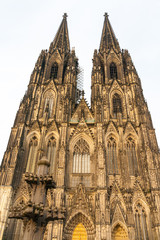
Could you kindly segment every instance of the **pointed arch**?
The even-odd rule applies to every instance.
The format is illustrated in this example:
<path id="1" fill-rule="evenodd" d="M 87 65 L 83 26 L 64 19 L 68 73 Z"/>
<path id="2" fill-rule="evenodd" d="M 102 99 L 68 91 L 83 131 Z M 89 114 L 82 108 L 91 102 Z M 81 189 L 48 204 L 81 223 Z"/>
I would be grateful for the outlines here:
<path id="1" fill-rule="evenodd" d="M 74 147 L 73 160 L 73 173 L 90 173 L 90 151 L 88 143 L 82 138 L 78 140 Z"/>
<path id="2" fill-rule="evenodd" d="M 133 176 L 137 174 L 138 172 L 137 156 L 136 151 L 136 145 L 134 140 L 130 135 L 127 139 L 126 143 L 127 147 L 127 155 L 129 170 L 130 175 Z"/>
<path id="3" fill-rule="evenodd" d="M 110 136 L 107 140 L 107 161 L 108 173 L 111 174 L 118 174 L 118 168 L 117 153 L 117 143 L 114 137 Z"/>
<path id="4" fill-rule="evenodd" d="M 111 62 L 110 65 L 110 78 L 113 79 L 118 79 L 117 67 L 115 63 L 113 62 Z"/>
<path id="5" fill-rule="evenodd" d="M 87 240 L 87 232 L 83 224 L 81 223 L 79 223 L 75 228 L 73 232 L 72 239 L 73 240 L 81 240 L 79 239 Z"/>
<path id="6" fill-rule="evenodd" d="M 81 139 L 84 139 L 87 143 L 89 146 L 90 151 L 90 155 L 92 155 L 94 152 L 94 142 L 91 136 L 88 135 L 84 132 L 82 132 L 77 134 L 70 140 L 69 149 L 72 154 L 74 151 L 74 147 L 77 142 Z"/>
<path id="7" fill-rule="evenodd" d="M 53 91 L 47 91 L 44 96 L 44 102 L 43 113 L 48 112 L 48 116 L 50 117 L 54 114 L 52 114 L 53 110 L 55 95 Z"/>
<path id="8" fill-rule="evenodd" d="M 116 222 L 112 227 L 112 235 L 111 233 L 112 237 L 111 235 L 112 240 L 129 240 L 128 235 L 128 231 L 126 227 L 123 223 L 119 222 Z"/>
<path id="9" fill-rule="evenodd" d="M 52 64 L 50 74 L 50 79 L 57 79 L 58 73 L 58 63 L 56 61 Z"/>
<path id="10" fill-rule="evenodd" d="M 70 218 L 67 222 L 65 228 L 64 227 L 65 236 L 67 240 L 72 239 L 73 233 L 76 227 L 80 224 L 82 224 L 84 227 L 86 231 L 87 235 L 87 239 L 96 239 L 94 238 L 95 236 L 95 227 L 93 222 L 91 218 L 84 213 L 80 212 L 79 212 L 75 214 L 71 217 Z"/>
<path id="11" fill-rule="evenodd" d="M 148 206 L 140 199 L 136 201 L 134 205 L 134 215 L 135 221 L 136 235 L 136 239 L 139 240 L 144 239 L 149 240 L 149 211 L 150 213 Z"/>
<path id="12" fill-rule="evenodd" d="M 56 151 L 56 140 L 53 135 L 48 139 L 47 148 L 47 158 L 50 163 L 50 167 L 49 170 L 50 174 L 53 174 L 54 170 L 55 163 Z"/>
<path id="13" fill-rule="evenodd" d="M 122 107 L 122 101 L 120 95 L 117 93 L 115 93 L 112 98 L 113 113 L 113 115 L 116 119 L 117 118 L 117 114 L 119 113 L 123 114 Z"/>
<path id="14" fill-rule="evenodd" d="M 33 173 L 35 173 L 37 159 L 38 143 L 38 139 L 35 135 L 30 139 L 29 143 L 28 158 L 27 163 L 26 172 Z"/>

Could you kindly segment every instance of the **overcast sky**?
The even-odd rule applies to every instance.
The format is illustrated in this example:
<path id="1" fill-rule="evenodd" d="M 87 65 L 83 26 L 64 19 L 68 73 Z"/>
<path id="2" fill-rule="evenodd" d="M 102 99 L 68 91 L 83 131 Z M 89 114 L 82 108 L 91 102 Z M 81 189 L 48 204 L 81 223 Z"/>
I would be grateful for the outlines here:
<path id="1" fill-rule="evenodd" d="M 104 12 L 108 12 L 110 21 L 122 49 L 128 49 L 130 53 L 141 80 L 145 98 L 147 101 L 160 146 L 160 76 L 159 72 L 160 68 L 160 0 L 103 0 L 80 0 L 29 0 L 25 1 L 21 0 L 5 0 L 0 2 L 0 82 L 0 107 L 1 111 L 0 124 L 0 161 L 6 149 L 10 133 L 20 101 L 23 97 L 30 79 L 30 75 L 33 70 L 36 61 L 42 49 L 48 49 L 50 44 L 54 37 L 61 22 L 63 13 L 67 11 L 68 17 L 68 23 L 70 42 L 71 48 L 75 47 L 76 54 L 79 59 L 79 64 L 84 70 L 84 89 L 88 100 L 90 103 L 90 89 L 92 62 L 92 58 L 94 50 L 99 48 L 100 41 L 104 19 Z"/>

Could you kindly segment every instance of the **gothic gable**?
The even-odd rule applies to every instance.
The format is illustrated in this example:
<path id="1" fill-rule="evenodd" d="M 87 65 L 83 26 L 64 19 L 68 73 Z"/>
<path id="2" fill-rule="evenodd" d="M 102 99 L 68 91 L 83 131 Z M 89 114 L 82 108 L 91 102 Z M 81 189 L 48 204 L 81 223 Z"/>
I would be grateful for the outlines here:
<path id="1" fill-rule="evenodd" d="M 23 179 L 19 188 L 18 188 L 16 196 L 14 201 L 13 206 L 17 206 L 16 207 L 20 204 L 20 205 L 27 202 L 27 200 L 28 202 L 30 198 L 30 194 L 29 191 L 28 186 L 24 180 Z"/>
<path id="2" fill-rule="evenodd" d="M 43 93 L 43 97 L 46 93 L 46 92 L 51 90 L 52 91 L 53 91 L 57 93 L 57 89 L 55 84 L 54 81 L 49 81 L 46 86 Z"/>
<path id="3" fill-rule="evenodd" d="M 84 98 L 82 98 L 72 117 L 71 120 L 71 122 L 78 122 L 82 117 L 84 118 L 86 122 L 94 122 L 94 119 L 92 114 Z"/>
<path id="4" fill-rule="evenodd" d="M 140 199 L 146 203 L 147 203 L 146 197 L 145 196 L 142 190 L 138 181 L 136 181 L 134 185 L 133 201 L 134 204 L 137 200 L 139 200 Z"/>
<path id="5" fill-rule="evenodd" d="M 110 202 L 111 204 L 114 203 L 114 206 L 117 202 L 121 202 L 121 204 L 124 210 L 126 209 L 125 203 L 121 192 L 119 188 L 117 183 L 115 182 L 114 181 L 114 185 L 113 185 L 110 197 Z"/>
<path id="6" fill-rule="evenodd" d="M 57 125 L 55 121 L 53 121 L 47 130 L 47 136 L 51 134 L 53 132 L 57 135 L 59 135 L 59 131 Z"/>
<path id="7" fill-rule="evenodd" d="M 115 79 L 112 84 L 112 85 L 110 89 L 110 94 L 112 97 L 113 93 L 117 92 L 121 92 L 119 93 L 123 94 L 123 91 L 117 80 Z"/>
<path id="8" fill-rule="evenodd" d="M 118 55 L 114 49 L 115 48 L 111 48 L 108 54 L 107 58 L 107 62 L 110 62 L 115 61 L 116 63 L 120 63 L 120 60 Z"/>
<path id="9" fill-rule="evenodd" d="M 128 135 L 132 135 L 137 137 L 137 133 L 131 122 L 127 122 L 127 124 L 124 130 L 124 137 L 125 139 Z"/>
<path id="10" fill-rule="evenodd" d="M 112 221 L 112 225 L 118 222 L 124 223 L 125 225 L 125 220 L 121 210 L 119 206 L 119 204 L 117 204 L 113 215 Z"/>
<path id="11" fill-rule="evenodd" d="M 107 128 L 106 132 L 106 136 L 113 135 L 117 136 L 119 134 L 118 131 L 115 126 L 113 122 L 110 122 Z"/>
<path id="12" fill-rule="evenodd" d="M 33 132 L 40 132 L 41 130 L 40 131 L 40 126 L 38 122 L 39 121 L 34 121 L 34 122 L 30 128 L 29 132 L 27 133 L 29 134 Z"/>

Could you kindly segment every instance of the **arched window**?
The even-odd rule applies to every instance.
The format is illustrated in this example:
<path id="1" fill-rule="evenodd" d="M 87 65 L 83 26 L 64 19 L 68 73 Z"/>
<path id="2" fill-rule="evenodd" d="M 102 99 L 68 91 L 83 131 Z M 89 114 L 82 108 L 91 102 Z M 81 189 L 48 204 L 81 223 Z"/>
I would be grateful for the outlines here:
<path id="1" fill-rule="evenodd" d="M 44 108 L 44 112 L 48 112 L 48 116 L 51 117 L 52 116 L 53 102 L 53 95 L 51 94 L 47 96 L 45 100 Z"/>
<path id="2" fill-rule="evenodd" d="M 50 77 L 52 79 L 56 79 L 58 74 L 58 66 L 57 62 L 54 62 L 51 68 Z"/>
<path id="3" fill-rule="evenodd" d="M 35 172 L 36 159 L 38 146 L 38 141 L 35 135 L 31 140 L 29 144 L 29 148 L 28 161 L 27 165 L 26 172 L 33 173 Z"/>
<path id="4" fill-rule="evenodd" d="M 113 79 L 117 79 L 118 78 L 117 71 L 117 67 L 115 63 L 113 61 L 110 65 L 110 78 Z"/>
<path id="5" fill-rule="evenodd" d="M 148 233 L 147 221 L 147 217 L 144 207 L 139 203 L 138 203 L 135 209 L 135 217 L 136 233 L 136 239 L 139 240 L 149 240 Z"/>
<path id="6" fill-rule="evenodd" d="M 89 147 L 86 141 L 82 139 L 80 139 L 77 143 L 74 148 L 73 161 L 73 173 L 90 173 L 90 158 Z"/>
<path id="7" fill-rule="evenodd" d="M 107 145 L 107 150 L 108 166 L 108 170 L 109 174 L 118 174 L 118 170 L 117 157 L 117 152 L 116 143 L 115 139 L 111 137 L 108 142 Z"/>
<path id="8" fill-rule="evenodd" d="M 48 160 L 50 163 L 50 173 L 52 174 L 54 170 L 55 157 L 56 153 L 56 141 L 54 137 L 52 136 L 48 142 L 47 149 L 47 156 Z"/>
<path id="9" fill-rule="evenodd" d="M 130 138 L 132 137 L 128 138 L 127 145 L 127 155 L 129 167 L 129 171 L 130 175 L 135 175 L 137 172 L 137 162 L 136 153 L 135 144 L 132 138 Z"/>
<path id="10" fill-rule="evenodd" d="M 120 96 L 116 93 L 115 93 L 113 97 L 113 113 L 114 117 L 118 117 L 117 116 L 118 113 L 122 113 L 122 105 Z"/>

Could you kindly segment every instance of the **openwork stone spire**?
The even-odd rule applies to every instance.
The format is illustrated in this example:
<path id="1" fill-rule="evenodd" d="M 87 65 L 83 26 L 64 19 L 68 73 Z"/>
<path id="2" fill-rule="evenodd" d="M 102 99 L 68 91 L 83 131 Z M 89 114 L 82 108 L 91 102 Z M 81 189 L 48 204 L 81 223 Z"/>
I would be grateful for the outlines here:
<path id="1" fill-rule="evenodd" d="M 69 52 L 70 50 L 69 36 L 68 32 L 67 21 L 67 15 L 68 14 L 64 13 L 62 22 L 61 23 L 56 35 L 52 43 L 51 42 L 50 50 L 51 48 L 54 49 L 59 49 L 63 52 Z"/>
<path id="2" fill-rule="evenodd" d="M 112 47 L 115 49 L 119 51 L 120 49 L 118 41 L 115 35 L 109 20 L 107 12 L 106 14 L 105 12 L 104 17 L 105 17 L 104 22 L 102 33 L 100 45 L 100 52 L 102 52 L 106 49 L 110 49 Z"/>

